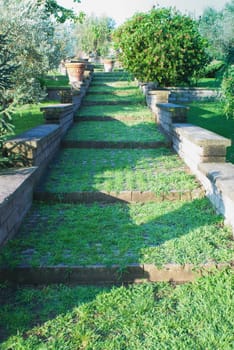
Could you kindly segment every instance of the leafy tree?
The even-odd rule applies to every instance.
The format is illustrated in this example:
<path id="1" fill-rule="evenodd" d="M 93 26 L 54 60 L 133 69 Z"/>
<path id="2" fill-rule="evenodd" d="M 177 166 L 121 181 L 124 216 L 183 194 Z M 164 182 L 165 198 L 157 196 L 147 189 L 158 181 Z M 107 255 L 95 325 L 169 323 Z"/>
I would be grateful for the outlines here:
<path id="1" fill-rule="evenodd" d="M 119 51 L 119 59 L 125 68 L 141 81 L 155 81 L 164 86 L 188 81 L 199 72 L 200 68 L 206 64 L 207 60 L 207 56 L 205 52 L 205 41 L 198 32 L 198 26 L 196 22 L 189 17 L 181 14 L 177 10 L 164 8 L 162 9 L 153 9 L 147 13 L 139 13 L 135 15 L 121 26 L 114 32 L 113 38 L 115 42 L 115 46 Z"/>
<path id="2" fill-rule="evenodd" d="M 219 11 L 212 8 L 207 8 L 203 13 L 200 19 L 199 24 L 199 29 L 200 33 L 208 39 L 209 46 L 208 47 L 208 51 L 212 59 L 221 59 L 227 62 L 232 63 L 234 62 L 234 15 L 234 0 L 230 0 L 232 1 L 226 4 L 223 10 Z"/>
<path id="3" fill-rule="evenodd" d="M 68 9 L 58 4 L 56 0 L 37 0 L 38 7 L 39 6 L 44 5 L 45 11 L 49 16 L 53 15 L 56 20 L 56 21 L 60 23 L 64 23 L 68 20 L 77 21 L 81 21 L 84 16 L 84 15 L 81 11 L 79 15 L 75 14 L 73 10 Z M 74 3 L 79 3 L 82 1 L 78 0 L 73 0 Z"/>
<path id="4" fill-rule="evenodd" d="M 7 35 L 0 33 L 0 168 L 1 168 L 9 164 L 9 160 L 2 154 L 2 148 L 3 142 L 8 134 L 12 133 L 13 127 L 11 120 L 11 114 L 13 110 L 14 104 L 12 92 L 11 90 L 13 86 L 13 80 L 12 78 L 18 67 L 14 62 L 14 55 L 9 49 L 9 44 L 8 40 Z"/>
<path id="5" fill-rule="evenodd" d="M 40 83 L 40 77 L 44 76 L 50 69 L 58 65 L 61 59 L 61 42 L 55 38 L 55 23 L 51 18 L 45 15 L 45 10 L 43 6 L 39 7 L 34 1 L 27 0 L 10 2 L 5 0 L 1 0 L 0 23 L 0 32 L 5 33 L 8 39 L 9 44 L 8 49 L 14 56 L 14 61 L 19 67 L 12 78 L 14 82 L 14 90 L 20 93 L 22 102 L 38 101 L 42 94 Z"/>
<path id="6" fill-rule="evenodd" d="M 110 18 L 105 16 L 97 17 L 93 15 L 89 17 L 86 17 L 83 23 L 77 24 L 75 31 L 77 40 L 76 41 L 76 52 L 84 52 L 87 54 L 91 52 L 98 56 L 100 55 L 105 57 L 108 53 L 111 45 L 111 34 L 113 30 L 115 25 L 114 21 Z"/>

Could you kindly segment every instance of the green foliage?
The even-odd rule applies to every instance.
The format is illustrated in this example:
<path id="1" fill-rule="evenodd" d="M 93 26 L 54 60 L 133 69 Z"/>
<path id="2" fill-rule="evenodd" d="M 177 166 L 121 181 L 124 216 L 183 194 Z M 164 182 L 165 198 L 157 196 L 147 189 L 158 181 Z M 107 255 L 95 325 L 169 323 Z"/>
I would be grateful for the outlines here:
<path id="1" fill-rule="evenodd" d="M 225 66 L 225 62 L 223 61 L 213 61 L 205 67 L 204 72 L 204 76 L 208 78 L 216 78 L 218 75 L 223 73 L 223 70 Z"/>
<path id="2" fill-rule="evenodd" d="M 208 48 L 208 52 L 212 60 L 213 59 L 224 60 L 229 63 L 233 63 L 234 57 L 234 28 L 233 24 L 234 20 L 234 0 L 230 0 L 225 6 L 222 10 L 218 11 L 212 8 L 207 8 L 202 15 L 199 21 L 199 30 L 201 34 L 207 38 L 209 44 Z"/>
<path id="3" fill-rule="evenodd" d="M 225 115 L 229 118 L 234 118 L 234 64 L 227 69 L 227 70 L 226 74 L 225 74 L 223 79 L 221 89 L 222 87 L 222 94 L 224 102 L 224 111 Z"/>
<path id="4" fill-rule="evenodd" d="M 88 54 L 92 53 L 95 56 L 103 56 L 107 55 L 110 49 L 111 43 L 111 33 L 114 27 L 114 23 L 113 19 L 105 16 L 99 17 L 93 15 L 89 17 L 86 17 L 83 23 L 77 24 L 75 31 L 77 36 L 76 43 L 76 54 L 82 53 Z"/>
<path id="5" fill-rule="evenodd" d="M 37 0 L 37 2 L 38 6 L 39 6 L 43 5 L 45 8 L 45 12 L 50 16 L 54 16 L 55 20 L 60 23 L 64 23 L 68 20 L 76 21 L 80 21 L 83 19 L 84 15 L 85 14 L 81 13 L 78 15 L 75 14 L 73 10 L 68 9 L 58 4 L 56 0 Z M 80 0 L 73 0 L 73 2 L 80 3 Z"/>
<path id="6" fill-rule="evenodd" d="M 15 56 L 8 47 L 10 43 L 7 35 L 0 32 L 0 168 L 8 166 L 12 164 L 13 158 L 9 159 L 2 154 L 2 149 L 3 143 L 6 138 L 13 130 L 12 119 L 12 115 L 16 101 L 14 101 L 14 96 L 11 90 L 10 90 L 13 86 L 13 76 L 19 66 L 14 62 Z"/>
<path id="7" fill-rule="evenodd" d="M 115 42 L 115 46 L 119 51 L 119 58 L 124 68 L 133 74 L 138 80 L 145 81 L 156 81 L 162 86 L 171 85 L 183 82 L 188 82 L 191 78 L 199 73 L 201 67 L 205 65 L 207 61 L 207 56 L 205 53 L 205 40 L 199 35 L 197 23 L 187 16 L 183 15 L 172 9 L 154 9 L 147 13 L 139 13 L 134 16 L 115 31 L 113 37 Z"/>

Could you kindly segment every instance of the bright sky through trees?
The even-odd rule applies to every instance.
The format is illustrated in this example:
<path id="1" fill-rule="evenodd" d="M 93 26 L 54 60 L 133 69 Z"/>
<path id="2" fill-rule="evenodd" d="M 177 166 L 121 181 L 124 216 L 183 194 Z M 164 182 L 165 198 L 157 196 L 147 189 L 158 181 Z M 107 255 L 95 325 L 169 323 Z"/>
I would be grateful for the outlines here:
<path id="1" fill-rule="evenodd" d="M 151 9 L 155 4 L 155 6 L 159 5 L 161 7 L 175 7 L 179 10 L 184 13 L 189 13 L 196 17 L 202 14 L 203 10 L 207 7 L 212 7 L 216 9 L 222 9 L 229 0 L 198 0 L 194 1 L 184 0 L 120 0 L 116 1 L 106 0 L 81 0 L 81 4 L 76 4 L 71 0 L 58 0 L 57 2 L 65 7 L 69 8 L 73 7 L 75 9 L 79 11 L 81 10 L 89 15 L 93 13 L 99 16 L 104 14 L 114 19 L 117 25 L 123 23 L 126 19 L 130 17 L 136 12 L 147 11 Z"/>

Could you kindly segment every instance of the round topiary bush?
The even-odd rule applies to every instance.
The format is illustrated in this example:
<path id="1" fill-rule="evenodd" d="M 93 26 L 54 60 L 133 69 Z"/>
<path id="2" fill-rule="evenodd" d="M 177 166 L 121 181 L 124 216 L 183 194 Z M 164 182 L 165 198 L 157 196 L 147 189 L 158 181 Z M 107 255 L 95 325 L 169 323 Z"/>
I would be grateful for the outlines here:
<path id="1" fill-rule="evenodd" d="M 163 8 L 164 9 L 153 9 L 147 13 L 139 13 L 135 15 L 114 31 L 113 38 L 115 46 L 119 53 L 119 59 L 125 69 L 133 74 L 139 80 L 143 82 L 152 81 L 157 81 L 159 85 L 166 86 L 181 83 L 188 82 L 199 73 L 200 69 L 209 61 L 206 52 L 206 40 L 199 34 L 197 22 L 175 10 Z"/>

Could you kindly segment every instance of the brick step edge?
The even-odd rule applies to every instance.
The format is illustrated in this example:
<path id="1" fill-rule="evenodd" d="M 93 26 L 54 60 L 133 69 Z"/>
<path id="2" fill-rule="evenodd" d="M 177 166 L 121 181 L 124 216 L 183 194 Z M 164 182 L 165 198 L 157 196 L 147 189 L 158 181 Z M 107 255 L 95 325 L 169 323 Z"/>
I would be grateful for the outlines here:
<path id="1" fill-rule="evenodd" d="M 234 267 L 233 263 L 213 263 L 197 265 L 195 266 L 191 264 L 180 265 L 176 264 L 167 264 L 160 268 L 155 266 L 154 264 L 136 264 L 128 265 L 124 268 L 118 265 L 108 266 L 103 265 L 81 266 L 55 266 L 33 267 L 0 268 L 0 283 L 9 282 L 23 285 L 30 284 L 38 285 L 60 283 L 70 284 L 75 283 L 81 285 L 116 285 L 137 283 L 150 282 L 166 282 L 183 283 L 193 281 L 200 276 L 222 269 Z"/>
<path id="2" fill-rule="evenodd" d="M 91 192 L 85 191 L 66 193 L 55 193 L 43 191 L 34 191 L 34 200 L 50 203 L 78 203 L 89 204 L 97 202 L 105 204 L 122 202 L 123 203 L 138 203 L 155 202 L 170 201 L 183 200 L 190 201 L 196 199 L 203 198 L 205 195 L 205 191 L 200 187 L 194 190 L 180 191 L 171 191 L 166 194 L 160 194 L 158 195 L 153 192 L 149 191 L 137 191 L 105 192 Z"/>
<path id="3" fill-rule="evenodd" d="M 121 141 L 85 141 L 67 140 L 63 140 L 61 144 L 62 148 L 87 148 L 85 149 L 93 148 L 97 148 L 104 149 L 102 148 L 121 149 L 154 149 L 163 147 L 167 147 L 167 148 L 171 147 L 171 143 L 169 141 L 143 142 L 131 142 L 125 141 L 127 142 Z"/>

